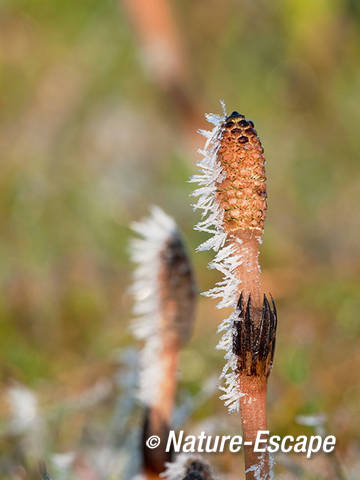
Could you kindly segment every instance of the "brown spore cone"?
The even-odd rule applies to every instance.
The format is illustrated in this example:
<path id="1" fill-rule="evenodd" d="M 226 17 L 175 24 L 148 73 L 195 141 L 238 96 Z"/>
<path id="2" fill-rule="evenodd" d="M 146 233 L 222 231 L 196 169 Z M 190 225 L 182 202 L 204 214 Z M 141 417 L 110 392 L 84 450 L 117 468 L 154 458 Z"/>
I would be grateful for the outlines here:
<path id="1" fill-rule="evenodd" d="M 213 480 L 213 475 L 210 466 L 206 463 L 200 459 L 190 457 L 186 465 L 186 476 L 181 480 Z"/>
<path id="2" fill-rule="evenodd" d="M 263 232 L 266 210 L 266 184 L 264 151 L 252 121 L 246 120 L 244 115 L 234 112 L 226 118 L 222 126 L 222 133 L 217 158 L 222 167 L 225 177 L 223 181 L 217 184 L 217 199 L 224 212 L 223 227 L 229 233 L 238 230 L 252 232 L 254 236 L 260 237 Z"/>
<path id="3" fill-rule="evenodd" d="M 169 238 L 160 254 L 160 266 L 159 275 L 161 319 L 161 332 L 159 332 L 164 338 L 164 343 L 170 350 L 176 350 L 184 346 L 190 336 L 192 331 L 195 309 L 197 289 L 191 264 L 182 239 L 178 232 L 174 232 L 174 234 Z"/>

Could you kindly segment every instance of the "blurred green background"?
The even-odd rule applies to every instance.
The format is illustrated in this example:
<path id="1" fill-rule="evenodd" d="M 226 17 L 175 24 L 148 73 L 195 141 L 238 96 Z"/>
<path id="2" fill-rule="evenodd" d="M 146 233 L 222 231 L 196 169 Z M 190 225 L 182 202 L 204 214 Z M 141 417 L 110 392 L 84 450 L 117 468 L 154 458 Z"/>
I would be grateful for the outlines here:
<path id="1" fill-rule="evenodd" d="M 0 4 L 0 136 L 1 162 L 0 189 L 0 339 L 1 423 L 6 426 L 9 410 L 5 391 L 16 381 L 34 390 L 45 413 L 66 402 L 114 372 L 114 351 L 135 344 L 128 328 L 132 302 L 127 290 L 132 278 L 128 255 L 129 223 L 147 214 L 151 204 L 158 204 L 177 219 L 192 257 L 201 292 L 212 286 L 220 277 L 206 268 L 212 254 L 194 254 L 195 248 L 206 237 L 192 230 L 199 214 L 192 212 L 188 179 L 195 171 L 203 138 L 195 134 L 196 129 L 204 126 L 203 112 L 221 112 L 219 100 L 223 98 L 229 111 L 238 110 L 253 120 L 266 151 L 268 186 L 268 212 L 261 258 L 266 287 L 276 297 L 279 314 L 278 339 L 274 370 L 270 379 L 269 423 L 272 430 L 284 434 L 302 430 L 294 421 L 298 413 L 326 413 L 329 431 L 338 437 L 338 456 L 350 476 L 360 450 L 360 276 L 359 243 L 360 221 L 360 3 L 355 0 L 281 0 L 276 2 L 241 0 L 207 1 L 175 0 L 168 3 L 172 23 L 157 25 L 153 18 L 137 18 L 130 1 L 2 0 Z M 215 310 L 215 301 L 200 297 L 194 337 L 183 354 L 181 387 L 196 394 L 207 377 L 219 372 L 223 364 L 222 354 L 213 349 L 218 339 L 215 327 L 227 312 Z M 88 412 L 77 411 L 54 416 L 50 447 L 59 453 L 78 448 L 90 416 L 100 424 L 112 414 L 112 393 L 103 405 Z M 215 392 L 191 421 L 225 413 Z M 0 438 L 0 458 L 9 458 L 15 447 L 5 433 Z M 3 468 L 1 474 L 6 477 L 10 469 Z"/>

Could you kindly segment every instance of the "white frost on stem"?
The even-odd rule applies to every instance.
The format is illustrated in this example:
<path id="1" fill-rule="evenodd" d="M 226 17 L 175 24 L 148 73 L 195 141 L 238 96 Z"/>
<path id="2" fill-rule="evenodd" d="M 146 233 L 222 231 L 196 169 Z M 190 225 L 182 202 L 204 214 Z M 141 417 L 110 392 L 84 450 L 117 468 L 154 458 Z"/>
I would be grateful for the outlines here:
<path id="1" fill-rule="evenodd" d="M 131 242 L 131 258 L 137 265 L 133 277 L 133 284 L 130 290 L 134 297 L 134 312 L 135 318 L 132 325 L 132 329 L 136 337 L 145 342 L 140 358 L 140 385 L 138 397 L 147 406 L 153 405 L 156 400 L 157 390 L 156 385 L 159 385 L 162 379 L 162 370 L 159 358 L 159 352 L 161 348 L 160 331 L 160 320 L 161 316 L 159 277 L 161 262 L 160 254 L 166 245 L 169 239 L 178 233 L 175 221 L 163 212 L 160 208 L 153 206 L 149 217 L 139 222 L 133 222 L 132 229 L 142 238 L 134 238 Z"/>
<path id="2" fill-rule="evenodd" d="M 255 479 L 258 480 L 274 480 L 273 467 L 275 463 L 273 456 L 268 453 L 267 454 L 268 456 L 269 454 L 270 462 L 270 467 L 269 472 L 264 474 L 264 469 L 266 465 L 265 456 L 266 454 L 262 454 L 259 458 L 259 462 L 246 469 L 245 474 L 252 472 Z"/>
<path id="3" fill-rule="evenodd" d="M 211 234 L 210 238 L 198 247 L 197 251 L 214 250 L 217 254 L 208 267 L 216 269 L 223 274 L 223 279 L 216 284 L 214 288 L 202 294 L 214 298 L 220 298 L 217 308 L 233 307 L 234 311 L 232 315 L 224 320 L 219 327 L 218 332 L 224 332 L 216 348 L 225 351 L 226 364 L 220 377 L 223 383 L 219 388 L 224 392 L 220 397 L 228 408 L 229 412 L 238 412 L 240 407 L 240 398 L 239 381 L 236 374 L 237 358 L 232 351 L 233 325 L 236 314 L 236 307 L 240 282 L 236 275 L 236 268 L 243 263 L 244 258 L 235 252 L 236 248 L 235 242 L 242 243 L 240 239 L 232 239 L 231 245 L 225 245 L 228 235 L 223 227 L 224 210 L 220 207 L 216 198 L 217 185 L 225 179 L 225 174 L 218 160 L 218 152 L 223 131 L 222 125 L 226 118 L 225 104 L 221 102 L 223 109 L 223 115 L 206 114 L 206 119 L 216 126 L 210 131 L 199 130 L 201 134 L 205 136 L 206 140 L 204 148 L 198 151 L 204 157 L 197 163 L 200 173 L 193 176 L 190 181 L 200 186 L 191 195 L 199 198 L 193 207 L 202 211 L 200 220 L 195 227 L 196 230 Z"/>
<path id="4" fill-rule="evenodd" d="M 164 465 L 166 465 L 166 470 L 162 473 L 160 475 L 161 478 L 165 478 L 167 480 L 182 480 L 186 475 L 186 466 L 189 456 L 183 454 L 179 454 L 173 462 L 168 462 Z"/>
<path id="5" fill-rule="evenodd" d="M 183 480 L 191 470 L 191 463 L 201 465 L 203 469 L 208 470 L 209 474 L 213 478 L 214 478 L 209 465 L 200 456 L 196 455 L 191 455 L 181 454 L 176 456 L 175 460 L 172 462 L 166 462 L 166 470 L 160 474 L 160 477 L 169 480 Z M 196 471 L 194 469 L 194 474 Z"/>

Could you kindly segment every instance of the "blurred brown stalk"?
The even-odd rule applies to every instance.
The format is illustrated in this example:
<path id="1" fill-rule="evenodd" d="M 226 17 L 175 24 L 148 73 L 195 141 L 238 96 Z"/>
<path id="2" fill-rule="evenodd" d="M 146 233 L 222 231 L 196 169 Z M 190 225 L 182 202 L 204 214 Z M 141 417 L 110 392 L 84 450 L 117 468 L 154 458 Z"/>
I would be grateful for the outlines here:
<path id="1" fill-rule="evenodd" d="M 193 133 L 199 128 L 200 108 L 198 102 L 191 91 L 191 84 L 185 48 L 182 38 L 182 34 L 175 19 L 174 13 L 168 0 L 122 0 L 142 48 L 142 55 L 143 63 L 155 84 L 161 88 L 169 98 L 184 125 L 185 132 L 193 144 L 196 140 Z"/>

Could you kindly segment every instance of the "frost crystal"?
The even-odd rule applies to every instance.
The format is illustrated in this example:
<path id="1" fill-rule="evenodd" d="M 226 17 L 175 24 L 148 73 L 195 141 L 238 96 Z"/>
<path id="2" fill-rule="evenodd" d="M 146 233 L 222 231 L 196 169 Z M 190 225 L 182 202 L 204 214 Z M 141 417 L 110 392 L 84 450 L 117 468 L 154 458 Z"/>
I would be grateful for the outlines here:
<path id="1" fill-rule="evenodd" d="M 159 336 L 160 306 L 158 276 L 160 268 L 160 254 L 167 242 L 177 231 L 176 222 L 159 208 L 154 206 L 149 217 L 139 222 L 133 222 L 132 230 L 142 237 L 131 240 L 131 258 L 137 265 L 134 275 L 131 291 L 134 297 L 134 309 L 135 319 L 132 325 L 132 329 L 136 337 L 141 340 L 145 340 L 145 344 L 140 357 L 140 385 L 138 397 L 144 404 L 151 406 L 156 400 L 157 388 L 153 387 L 161 382 L 162 371 L 158 355 L 161 346 Z"/>
<path id="2" fill-rule="evenodd" d="M 258 480 L 274 480 L 273 468 L 274 464 L 274 459 L 272 455 L 270 455 L 270 471 L 263 476 L 263 471 L 265 464 L 265 454 L 263 454 L 259 459 L 258 463 L 253 465 L 246 470 L 245 474 L 252 472 L 255 479 Z"/>
<path id="3" fill-rule="evenodd" d="M 175 461 L 166 463 L 166 470 L 162 473 L 160 475 L 161 478 L 165 478 L 167 480 L 181 480 L 185 477 L 186 473 L 186 465 L 189 458 L 186 454 L 181 454 L 176 457 Z"/>
<path id="4" fill-rule="evenodd" d="M 201 474 L 201 478 L 214 478 L 209 465 L 199 456 L 193 455 L 179 454 L 175 459 L 175 461 L 166 463 L 166 470 L 160 474 L 160 477 L 169 480 L 183 480 L 190 472 L 197 473 L 199 466 L 202 472 L 206 472 L 206 477 Z M 199 473 L 196 478 L 200 477 Z"/>
<path id="5" fill-rule="evenodd" d="M 232 307 L 236 308 L 238 297 L 239 280 L 236 276 L 236 269 L 244 260 L 241 255 L 235 254 L 235 242 L 241 243 L 240 239 L 234 239 L 231 245 L 225 245 L 228 235 L 223 227 L 224 210 L 219 206 L 216 197 L 217 184 L 221 183 L 225 178 L 225 174 L 217 158 L 221 138 L 223 130 L 222 125 L 226 118 L 225 104 L 221 102 L 223 109 L 223 116 L 210 114 L 206 115 L 206 119 L 216 126 L 210 131 L 199 131 L 206 139 L 204 148 L 197 151 L 204 157 L 197 163 L 200 173 L 193 176 L 190 181 L 200 186 L 191 195 L 199 198 L 193 206 L 195 210 L 202 210 L 201 219 L 194 229 L 211 234 L 210 238 L 198 247 L 197 251 L 214 250 L 217 254 L 208 267 L 216 269 L 223 274 L 223 279 L 216 284 L 214 288 L 202 294 L 214 298 L 220 298 L 217 308 Z M 233 314 L 222 322 L 217 331 L 224 333 L 216 348 L 224 350 L 226 363 L 220 378 L 224 382 L 220 389 L 224 392 L 220 397 L 228 408 L 229 412 L 235 412 L 239 411 L 241 392 L 240 394 L 238 378 L 235 373 L 238 358 L 232 352 L 233 323 L 237 314 L 236 309 Z"/>

